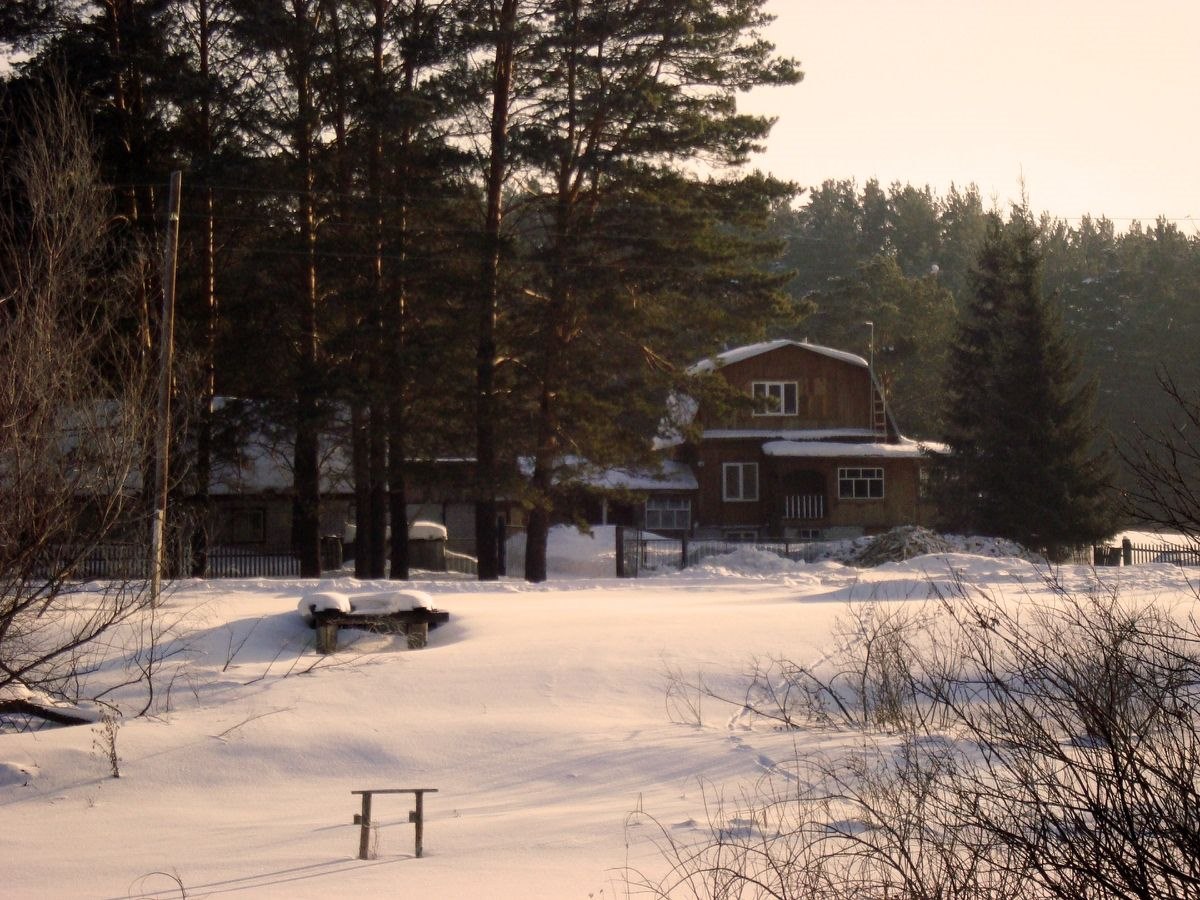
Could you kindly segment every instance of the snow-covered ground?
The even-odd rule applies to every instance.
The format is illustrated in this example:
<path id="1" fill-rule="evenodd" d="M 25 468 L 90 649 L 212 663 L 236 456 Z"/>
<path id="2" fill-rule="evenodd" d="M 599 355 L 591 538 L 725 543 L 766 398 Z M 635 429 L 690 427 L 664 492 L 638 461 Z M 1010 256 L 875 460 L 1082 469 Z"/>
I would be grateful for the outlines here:
<path id="1" fill-rule="evenodd" d="M 826 731 L 783 732 L 749 722 L 738 710 L 705 701 L 694 719 L 668 709 L 665 673 L 672 670 L 732 688 L 753 659 L 819 657 L 848 604 L 871 600 L 918 604 L 957 577 L 1019 599 L 1025 592 L 1046 599 L 1041 569 L 1020 558 L 951 553 L 859 570 L 829 560 L 804 566 L 747 549 L 680 573 L 631 582 L 593 576 L 557 577 L 543 585 L 422 579 L 413 584 L 453 617 L 421 650 L 406 650 L 404 637 L 365 635 L 331 658 L 316 657 L 297 604 L 315 590 L 355 596 L 387 590 L 391 585 L 337 580 L 184 582 L 160 613 L 187 652 L 168 660 L 158 683 L 158 714 L 126 720 L 117 733 L 121 778 L 111 779 L 99 725 L 0 736 L 0 895 L 7 897 L 181 897 L 234 896 L 295 897 L 579 898 L 624 896 L 621 867 L 657 868 L 650 814 L 678 840 L 699 837 L 710 821 L 713 797 L 750 790 L 781 762 L 854 740 L 851 734 Z M 408 798 L 376 797 L 377 858 L 359 861 L 355 788 L 436 787 L 426 800 L 425 858 L 414 859 Z M 1192 602 L 1187 570 L 1160 565 L 1100 572 L 1132 596 Z M 600 540 L 577 538 L 551 551 L 567 570 L 585 571 L 584 556 L 609 550 Z M 1063 567 L 1058 573 L 1068 588 L 1086 589 L 1095 575 L 1085 568 Z M 129 706 L 140 693 L 130 687 L 115 695 Z"/>

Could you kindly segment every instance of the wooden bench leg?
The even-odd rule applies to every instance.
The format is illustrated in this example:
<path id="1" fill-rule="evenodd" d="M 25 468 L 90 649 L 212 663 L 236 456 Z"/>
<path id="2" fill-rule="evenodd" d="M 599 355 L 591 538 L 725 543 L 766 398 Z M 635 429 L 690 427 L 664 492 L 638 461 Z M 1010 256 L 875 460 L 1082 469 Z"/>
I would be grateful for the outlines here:
<path id="1" fill-rule="evenodd" d="M 360 818 L 360 841 L 358 858 L 366 861 L 369 857 L 369 846 L 371 822 L 370 820 L 371 812 L 371 793 L 365 792 L 362 796 L 362 810 Z"/>
<path id="2" fill-rule="evenodd" d="M 419 791 L 415 791 L 415 810 L 410 814 L 410 818 L 415 825 L 415 857 L 420 859 L 423 855 L 423 793 Z"/>
<path id="3" fill-rule="evenodd" d="M 322 623 L 317 625 L 315 629 L 316 637 L 316 649 L 318 653 L 327 654 L 335 652 L 337 648 L 337 638 L 338 626 L 335 624 Z"/>
<path id="4" fill-rule="evenodd" d="M 407 629 L 407 645 L 409 649 L 418 649 L 423 648 L 427 645 L 428 633 L 428 623 L 421 622 L 410 624 Z"/>

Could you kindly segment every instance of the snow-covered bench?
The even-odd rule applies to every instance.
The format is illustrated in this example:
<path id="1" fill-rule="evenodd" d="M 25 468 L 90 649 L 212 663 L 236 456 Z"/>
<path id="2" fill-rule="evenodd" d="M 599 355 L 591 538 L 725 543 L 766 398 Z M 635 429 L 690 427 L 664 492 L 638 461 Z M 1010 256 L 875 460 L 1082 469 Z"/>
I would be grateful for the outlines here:
<path id="1" fill-rule="evenodd" d="M 426 646 L 429 630 L 449 621 L 449 613 L 433 608 L 431 595 L 419 590 L 398 590 L 371 594 L 351 595 L 328 591 L 314 592 L 301 599 L 297 607 L 308 624 L 316 630 L 316 651 L 330 654 L 337 648 L 337 633 L 340 628 L 353 628 L 378 633 L 404 633 L 407 637 L 408 648 L 415 649 Z"/>

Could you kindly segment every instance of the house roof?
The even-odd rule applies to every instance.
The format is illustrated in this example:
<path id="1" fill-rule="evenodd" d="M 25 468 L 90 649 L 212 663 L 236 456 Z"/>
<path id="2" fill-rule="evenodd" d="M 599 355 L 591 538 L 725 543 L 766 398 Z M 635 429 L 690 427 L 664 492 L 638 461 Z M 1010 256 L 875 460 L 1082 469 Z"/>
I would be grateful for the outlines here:
<path id="1" fill-rule="evenodd" d="M 868 362 L 863 358 L 848 352 L 813 344 L 786 339 L 777 339 L 732 349 L 696 363 L 688 371 L 692 374 L 700 374 L 714 371 L 725 366 L 761 355 L 789 345 L 813 352 L 857 366 L 868 368 Z"/>

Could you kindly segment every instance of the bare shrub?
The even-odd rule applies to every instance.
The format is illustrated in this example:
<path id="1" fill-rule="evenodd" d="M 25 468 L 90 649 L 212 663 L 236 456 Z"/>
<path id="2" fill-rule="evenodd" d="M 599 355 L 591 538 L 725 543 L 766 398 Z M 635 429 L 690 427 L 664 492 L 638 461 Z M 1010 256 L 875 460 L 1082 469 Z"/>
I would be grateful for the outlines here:
<path id="1" fill-rule="evenodd" d="M 99 723 L 93 730 L 93 749 L 104 761 L 107 765 L 112 779 L 120 778 L 120 758 L 117 746 L 117 738 L 121 723 L 120 712 L 114 709 L 108 709 L 102 716 Z"/>
<path id="2" fill-rule="evenodd" d="M 861 752 L 797 761 L 795 776 L 781 787 L 770 781 L 744 800 L 736 818 L 754 825 L 748 831 L 729 830 L 726 810 L 710 811 L 708 838 L 681 845 L 665 830 L 659 844 L 666 875 L 630 874 L 630 885 L 654 896 L 967 898 L 1200 897 L 1200 626 L 1191 616 L 1181 620 L 1158 604 L 1128 602 L 1114 590 L 1075 595 L 1060 589 L 1050 602 L 1009 604 L 959 585 L 913 619 L 858 610 L 831 657 L 854 666 L 794 665 L 788 677 L 837 710 L 835 722 L 861 730 Z M 768 716 L 796 723 L 796 712 Z M 861 625 L 857 645 L 846 639 Z"/>
<path id="3" fill-rule="evenodd" d="M 673 721 L 694 721 L 704 698 L 740 707 L 758 717 L 788 728 L 810 725 L 878 731 L 904 731 L 918 721 L 941 714 L 933 694 L 942 680 L 955 678 L 962 661 L 957 629 L 948 621 L 940 605 L 934 604 L 915 609 L 905 604 L 865 601 L 850 603 L 834 629 L 834 645 L 818 660 L 799 662 L 789 659 L 753 660 L 744 680 L 744 691 L 736 695 L 716 689 L 701 673 L 694 681 L 686 679 L 678 669 L 666 671 L 667 705 Z"/>
<path id="4" fill-rule="evenodd" d="M 15 682 L 59 696 L 77 695 L 87 674 L 97 666 L 95 638 L 135 615 L 145 604 L 144 507 L 139 497 L 149 445 L 151 396 L 145 348 L 139 345 L 134 285 L 144 282 L 144 258 L 114 242 L 108 206 L 81 113 L 67 91 L 59 85 L 24 109 L 5 108 L 11 134 L 21 136 L 0 162 L 5 202 L 0 211 L 0 355 L 6 371 L 0 382 L 0 688 Z M 84 584 L 96 560 L 104 556 L 111 582 Z"/>

